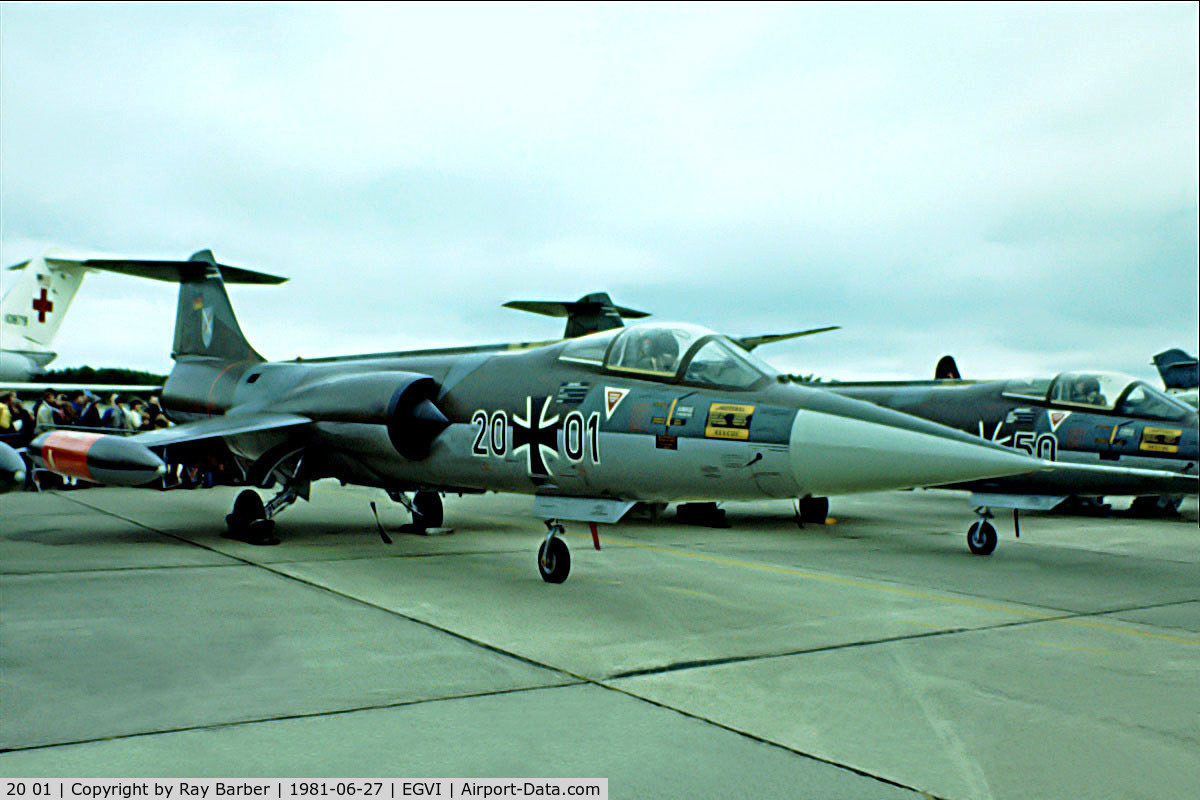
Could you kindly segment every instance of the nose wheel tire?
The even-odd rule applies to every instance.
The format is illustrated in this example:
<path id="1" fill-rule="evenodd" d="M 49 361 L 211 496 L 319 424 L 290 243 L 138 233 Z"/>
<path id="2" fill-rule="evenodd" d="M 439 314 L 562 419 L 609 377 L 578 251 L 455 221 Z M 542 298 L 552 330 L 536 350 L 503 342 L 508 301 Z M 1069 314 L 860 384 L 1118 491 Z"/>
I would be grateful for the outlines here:
<path id="1" fill-rule="evenodd" d="M 538 564 L 539 572 L 543 580 L 550 583 L 562 583 L 567 579 L 570 569 L 570 555 L 568 546 L 559 538 L 552 536 L 544 540 L 539 550 L 538 557 Z"/>
<path id="2" fill-rule="evenodd" d="M 972 553 L 979 555 L 990 555 L 994 550 L 997 543 L 997 535 L 994 527 L 985 520 L 979 520 L 969 527 L 967 535 L 967 544 Z"/>

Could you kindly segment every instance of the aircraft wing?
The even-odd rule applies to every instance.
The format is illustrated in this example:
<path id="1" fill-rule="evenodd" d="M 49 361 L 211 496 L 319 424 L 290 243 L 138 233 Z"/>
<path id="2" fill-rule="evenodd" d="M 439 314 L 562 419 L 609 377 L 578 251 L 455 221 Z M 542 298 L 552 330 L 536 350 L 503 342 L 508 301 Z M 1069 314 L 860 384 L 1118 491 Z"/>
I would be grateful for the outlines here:
<path id="1" fill-rule="evenodd" d="M 840 329 L 840 325 L 834 325 L 787 333 L 740 337 L 731 337 L 746 350 L 751 350 L 758 346 L 784 340 L 806 336 L 833 330 Z"/>
<path id="2" fill-rule="evenodd" d="M 1170 471 L 1096 464 L 1065 463 L 1055 461 L 1050 468 L 1042 473 L 1060 473 L 1068 477 L 1074 476 L 1083 482 L 1093 477 L 1115 479 L 1127 484 L 1133 490 L 1122 494 L 1197 494 L 1200 490 L 1200 475 Z M 1115 490 L 1108 494 L 1119 494 Z"/>
<path id="3" fill-rule="evenodd" d="M 0 389 L 16 391 L 20 394 L 26 394 L 41 393 L 48 389 L 52 389 L 57 392 L 65 392 L 88 391 L 101 396 L 113 393 L 122 394 L 156 394 L 162 391 L 164 385 L 141 385 L 58 383 L 34 382 L 0 382 Z"/>
<path id="4" fill-rule="evenodd" d="M 1048 461 L 1040 471 L 1007 477 L 946 486 L 941 488 L 963 488 L 978 492 L 1012 495 L 1053 495 L 1057 496 L 1080 495 L 1194 495 L 1200 492 L 1200 478 L 1194 473 L 1189 473 L 1101 464 Z"/>
<path id="5" fill-rule="evenodd" d="M 126 441 L 132 441 L 152 450 L 170 445 L 255 432 L 307 425 L 313 422 L 307 417 L 293 414 L 272 412 L 253 413 L 219 416 L 140 433 L 127 437 Z"/>

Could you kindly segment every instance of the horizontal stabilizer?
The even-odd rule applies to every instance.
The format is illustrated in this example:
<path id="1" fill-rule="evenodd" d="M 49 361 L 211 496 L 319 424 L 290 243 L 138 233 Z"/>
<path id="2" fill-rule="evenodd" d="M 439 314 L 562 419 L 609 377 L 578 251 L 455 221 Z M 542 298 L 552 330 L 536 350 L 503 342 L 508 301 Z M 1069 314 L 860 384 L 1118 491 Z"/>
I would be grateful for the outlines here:
<path id="1" fill-rule="evenodd" d="M 504 303 L 503 307 L 554 317 L 568 317 L 563 338 L 573 338 L 601 331 L 624 327 L 622 319 L 634 319 L 647 317 L 650 313 L 614 305 L 607 293 L 599 292 L 586 295 L 575 301 L 539 301 L 517 300 Z"/>
<path id="2" fill-rule="evenodd" d="M 784 340 L 796 338 L 839 329 L 840 325 L 834 325 L 793 332 L 777 334 L 741 337 L 734 340 L 745 349 L 750 350 L 761 345 L 768 344 Z"/>
<path id="3" fill-rule="evenodd" d="M 128 439 L 151 449 L 206 439 L 231 436 L 235 435 L 311 424 L 312 420 L 304 416 L 284 413 L 265 412 L 259 413 L 219 416 L 137 434 Z"/>
<path id="4" fill-rule="evenodd" d="M 591 303 L 560 301 L 525 301 L 515 300 L 504 303 L 503 307 L 554 317 L 562 318 L 578 313 L 586 313 L 600 311 L 604 306 L 598 303 Z M 617 312 L 620 317 L 628 319 L 649 317 L 649 313 L 621 306 L 611 305 L 610 307 Z"/>
<path id="5" fill-rule="evenodd" d="M 71 254 L 55 250 L 46 253 L 44 259 L 47 264 L 56 267 L 74 267 L 119 273 L 169 282 L 182 282 L 202 279 L 209 266 L 216 266 L 220 271 L 225 283 L 253 284 L 281 284 L 289 279 L 283 277 L 218 263 L 209 250 L 199 251 L 188 260 L 135 259 L 105 254 Z M 19 264 L 8 269 L 18 269 L 25 265 Z"/>

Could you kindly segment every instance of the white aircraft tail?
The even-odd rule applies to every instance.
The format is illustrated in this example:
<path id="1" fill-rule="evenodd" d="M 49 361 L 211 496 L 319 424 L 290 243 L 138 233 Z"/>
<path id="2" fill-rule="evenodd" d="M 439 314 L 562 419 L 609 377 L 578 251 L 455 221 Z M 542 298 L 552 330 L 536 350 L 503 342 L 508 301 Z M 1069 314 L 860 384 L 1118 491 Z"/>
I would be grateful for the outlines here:
<path id="1" fill-rule="evenodd" d="M 19 349 L 22 341 L 44 347 L 52 342 L 87 270 L 68 260 L 56 261 L 54 257 L 58 251 L 51 249 L 32 259 L 7 269 L 20 272 L 3 296 L 2 307 L 3 336 L 6 349 Z"/>

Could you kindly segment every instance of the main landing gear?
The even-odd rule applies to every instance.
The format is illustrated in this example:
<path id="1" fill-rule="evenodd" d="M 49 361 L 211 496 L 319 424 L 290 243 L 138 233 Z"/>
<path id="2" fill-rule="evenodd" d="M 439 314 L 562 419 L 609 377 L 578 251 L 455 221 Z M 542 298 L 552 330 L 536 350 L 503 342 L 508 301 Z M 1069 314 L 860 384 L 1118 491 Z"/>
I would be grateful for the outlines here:
<path id="1" fill-rule="evenodd" d="M 257 545 L 276 545 L 281 542 L 274 534 L 275 523 L 271 516 L 270 508 L 279 497 L 273 498 L 271 504 L 265 505 L 258 493 L 250 489 L 241 491 L 235 500 L 231 513 L 225 517 L 227 528 L 226 537 Z M 290 502 L 294 502 L 294 496 Z"/>
<path id="2" fill-rule="evenodd" d="M 803 527 L 804 523 L 826 524 L 829 510 L 829 498 L 824 496 L 815 497 L 810 494 L 798 499 L 796 510 L 796 521 L 798 526 Z"/>
<path id="3" fill-rule="evenodd" d="M 276 545 L 281 542 L 274 534 L 275 525 L 274 516 L 301 498 L 307 500 L 309 496 L 310 481 L 304 469 L 304 455 L 301 451 L 286 454 L 269 464 L 261 473 L 261 477 L 257 484 L 265 488 L 277 480 L 281 485 L 280 491 L 264 504 L 258 493 L 251 489 L 244 490 L 236 497 L 231 513 L 225 517 L 227 528 L 226 536 L 255 545 Z"/>
<path id="4" fill-rule="evenodd" d="M 442 528 L 444 518 L 442 498 L 438 492 L 425 490 L 415 492 L 411 500 L 404 492 L 397 490 L 389 490 L 388 495 L 393 501 L 401 503 L 411 513 L 412 522 L 401 530 L 411 533 L 416 532 L 420 533 L 430 529 Z"/>
<path id="5" fill-rule="evenodd" d="M 548 532 L 539 549 L 538 556 L 538 569 L 543 580 L 550 583 L 563 583 L 569 575 L 571 563 L 568 545 L 560 537 L 564 532 L 564 527 L 558 520 L 546 520 Z"/>

